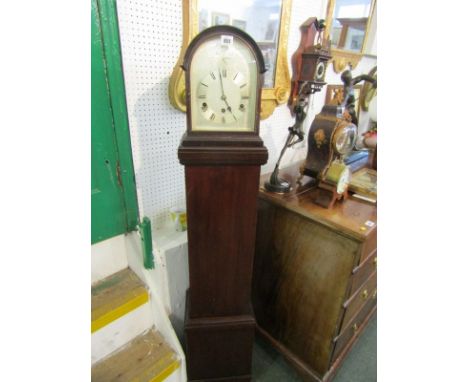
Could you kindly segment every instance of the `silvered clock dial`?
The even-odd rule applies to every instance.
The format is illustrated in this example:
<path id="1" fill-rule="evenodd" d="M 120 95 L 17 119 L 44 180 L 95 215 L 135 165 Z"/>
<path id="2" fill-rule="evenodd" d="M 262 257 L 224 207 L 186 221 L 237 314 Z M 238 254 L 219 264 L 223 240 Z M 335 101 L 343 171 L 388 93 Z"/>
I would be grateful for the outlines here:
<path id="1" fill-rule="evenodd" d="M 191 92 L 190 99 L 191 105 L 192 131 L 253 131 L 255 124 L 255 113 L 257 98 L 257 65 L 254 53 L 249 45 L 235 35 L 226 34 L 213 36 L 203 41 L 194 54 L 190 70 Z"/>

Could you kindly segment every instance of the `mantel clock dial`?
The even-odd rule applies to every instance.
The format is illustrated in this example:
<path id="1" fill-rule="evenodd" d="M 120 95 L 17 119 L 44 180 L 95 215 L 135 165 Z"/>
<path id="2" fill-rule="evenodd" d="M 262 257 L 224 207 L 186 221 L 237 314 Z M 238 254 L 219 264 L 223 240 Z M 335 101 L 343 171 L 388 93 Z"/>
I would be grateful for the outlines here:
<path id="1" fill-rule="evenodd" d="M 319 81 L 323 81 L 325 77 L 326 66 L 326 62 L 324 61 L 319 61 L 317 65 L 315 73 L 314 80 Z"/>
<path id="2" fill-rule="evenodd" d="M 335 130 L 333 134 L 332 140 L 333 148 L 336 154 L 342 157 L 350 153 L 354 147 L 356 143 L 357 137 L 357 128 L 354 124 L 350 123 L 345 123 L 339 125 Z"/>

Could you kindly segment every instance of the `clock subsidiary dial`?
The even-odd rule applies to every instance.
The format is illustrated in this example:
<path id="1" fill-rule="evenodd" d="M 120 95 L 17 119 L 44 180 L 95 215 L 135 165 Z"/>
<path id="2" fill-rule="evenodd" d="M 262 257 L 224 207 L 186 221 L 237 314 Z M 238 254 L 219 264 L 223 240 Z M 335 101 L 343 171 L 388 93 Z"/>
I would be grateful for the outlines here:
<path id="1" fill-rule="evenodd" d="M 211 38 L 203 43 L 194 55 L 191 67 L 191 98 L 192 130 L 197 131 L 254 131 L 255 115 L 257 77 L 255 57 L 248 46 L 234 36 L 224 36 Z"/>

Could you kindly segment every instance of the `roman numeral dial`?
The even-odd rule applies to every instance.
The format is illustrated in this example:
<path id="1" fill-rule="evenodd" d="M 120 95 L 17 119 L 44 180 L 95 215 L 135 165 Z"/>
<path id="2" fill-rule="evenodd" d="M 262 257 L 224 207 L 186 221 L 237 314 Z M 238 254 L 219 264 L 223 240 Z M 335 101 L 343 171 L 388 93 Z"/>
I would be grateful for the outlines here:
<path id="1" fill-rule="evenodd" d="M 198 109 L 204 119 L 211 124 L 215 125 L 230 126 L 241 126 L 245 119 L 244 116 L 248 110 L 250 97 L 249 90 L 250 86 L 246 75 L 235 68 L 231 68 L 223 62 L 216 68 L 210 67 L 206 74 L 200 81 L 197 87 L 196 96 Z"/>
<path id="2" fill-rule="evenodd" d="M 200 46 L 198 56 L 193 59 L 191 70 L 190 85 L 190 96 L 193 130 L 217 131 L 251 131 L 255 124 L 255 113 L 257 94 L 256 67 L 252 53 L 242 42 L 234 40 L 233 44 L 228 47 L 222 46 L 220 40 L 214 40 L 206 44 L 206 50 Z"/>

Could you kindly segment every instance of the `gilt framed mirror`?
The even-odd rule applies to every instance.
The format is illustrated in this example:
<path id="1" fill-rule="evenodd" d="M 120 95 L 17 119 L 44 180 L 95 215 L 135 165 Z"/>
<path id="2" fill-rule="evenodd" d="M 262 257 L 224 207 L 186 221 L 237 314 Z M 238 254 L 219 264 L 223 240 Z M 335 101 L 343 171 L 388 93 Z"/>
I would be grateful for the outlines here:
<path id="1" fill-rule="evenodd" d="M 291 7 L 292 0 L 238 0 L 230 2 L 223 2 L 215 0 L 183 0 L 183 40 L 180 54 L 171 76 L 169 84 L 169 97 L 171 105 L 182 112 L 186 112 L 185 87 L 185 75 L 180 66 L 182 62 L 186 49 L 191 40 L 201 31 L 213 25 L 231 25 L 243 30 L 253 37 L 261 49 L 267 69 L 264 79 L 264 85 L 262 91 L 260 119 L 264 119 L 270 116 L 278 105 L 287 102 L 290 90 L 290 78 L 287 55 L 287 45 L 290 21 Z"/>
<path id="2" fill-rule="evenodd" d="M 331 40 L 331 49 L 333 66 L 336 73 L 339 73 L 346 69 L 348 65 L 355 69 L 365 51 L 367 41 L 369 36 L 371 21 L 374 14 L 375 4 L 376 0 L 329 0 L 327 9 L 326 30 L 326 36 Z"/>

